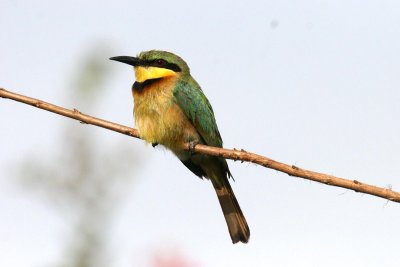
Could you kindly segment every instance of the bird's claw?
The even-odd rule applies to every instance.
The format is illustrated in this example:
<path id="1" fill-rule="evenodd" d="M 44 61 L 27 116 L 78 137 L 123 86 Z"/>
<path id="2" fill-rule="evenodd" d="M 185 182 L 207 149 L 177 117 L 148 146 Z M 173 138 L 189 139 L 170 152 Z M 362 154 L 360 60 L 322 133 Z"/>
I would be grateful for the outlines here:
<path id="1" fill-rule="evenodd" d="M 189 151 L 192 155 L 195 154 L 195 148 L 196 146 L 199 142 L 195 140 L 191 141 L 189 143 Z"/>

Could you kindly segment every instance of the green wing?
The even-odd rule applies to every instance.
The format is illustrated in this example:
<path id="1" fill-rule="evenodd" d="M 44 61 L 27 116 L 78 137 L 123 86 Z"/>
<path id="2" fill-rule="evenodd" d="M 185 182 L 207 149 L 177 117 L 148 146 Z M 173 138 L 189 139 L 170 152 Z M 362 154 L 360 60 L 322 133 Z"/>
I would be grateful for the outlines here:
<path id="1" fill-rule="evenodd" d="M 222 140 L 218 129 L 213 111 L 211 106 L 208 100 L 202 91 L 200 87 L 194 79 L 191 78 L 186 81 L 180 81 L 176 86 L 174 91 L 174 95 L 176 103 L 178 104 L 185 114 L 191 121 L 207 145 L 219 147 L 222 147 Z"/>

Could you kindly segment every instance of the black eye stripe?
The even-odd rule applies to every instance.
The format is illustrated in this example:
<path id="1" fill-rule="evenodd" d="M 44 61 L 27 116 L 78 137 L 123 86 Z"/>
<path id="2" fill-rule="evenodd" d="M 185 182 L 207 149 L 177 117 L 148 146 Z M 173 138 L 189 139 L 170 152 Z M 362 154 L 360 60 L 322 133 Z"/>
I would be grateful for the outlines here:
<path id="1" fill-rule="evenodd" d="M 176 72 L 181 72 L 181 69 L 177 64 L 171 63 L 168 62 L 163 59 L 156 59 L 154 60 L 148 61 L 146 65 L 151 66 L 164 68 L 172 70 Z"/>
<path id="2" fill-rule="evenodd" d="M 156 65 L 157 64 L 161 66 L 166 65 L 168 62 L 162 59 L 157 59 L 156 61 Z"/>
<path id="3" fill-rule="evenodd" d="M 148 63 L 152 66 L 159 67 L 165 67 L 168 63 L 168 62 L 162 59 L 155 59 L 157 60 L 153 60 Z"/>

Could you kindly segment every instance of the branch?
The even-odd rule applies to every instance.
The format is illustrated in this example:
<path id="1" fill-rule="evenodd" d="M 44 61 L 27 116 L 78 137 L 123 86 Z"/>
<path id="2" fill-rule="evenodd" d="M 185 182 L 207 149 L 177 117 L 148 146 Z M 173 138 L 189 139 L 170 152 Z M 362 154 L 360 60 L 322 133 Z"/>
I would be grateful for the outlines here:
<path id="1" fill-rule="evenodd" d="M 214 147 L 198 144 L 193 148 L 193 152 L 235 160 L 250 162 L 285 173 L 291 176 L 298 177 L 333 186 L 354 190 L 354 191 L 368 194 L 383 198 L 391 201 L 400 203 L 400 193 L 393 191 L 389 188 L 383 188 L 363 183 L 356 180 L 350 180 L 312 171 L 306 170 L 293 165 L 288 165 L 244 150 L 228 149 Z M 136 138 L 140 138 L 138 130 L 125 126 L 97 118 L 84 114 L 75 109 L 72 110 L 57 106 L 43 101 L 18 94 L 0 88 L 0 97 L 14 100 L 23 103 L 80 121 L 82 123 L 94 125 L 117 132 Z M 188 144 L 183 144 L 184 150 L 191 150 Z"/>

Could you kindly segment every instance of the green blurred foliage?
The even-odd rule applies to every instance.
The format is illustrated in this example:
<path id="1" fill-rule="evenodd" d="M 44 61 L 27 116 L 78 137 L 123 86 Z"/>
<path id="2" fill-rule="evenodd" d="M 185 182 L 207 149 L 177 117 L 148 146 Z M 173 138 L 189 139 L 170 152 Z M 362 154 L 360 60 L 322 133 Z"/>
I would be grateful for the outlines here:
<path id="1" fill-rule="evenodd" d="M 67 267 L 93 267 L 110 266 L 105 263 L 110 255 L 107 245 L 108 230 L 112 222 L 113 215 L 125 194 L 130 190 L 132 182 L 143 164 L 140 157 L 120 144 L 106 142 L 102 137 L 88 135 L 88 131 L 78 124 L 68 125 L 60 131 L 58 146 L 54 148 L 54 152 L 50 158 L 43 158 L 39 155 L 34 155 L 17 163 L 21 185 L 27 190 L 38 192 L 46 202 L 51 204 L 73 228 L 71 235 L 66 237 L 66 244 L 60 243 L 60 249 L 65 249 L 64 258 L 54 266 Z M 102 88 L 110 74 L 109 69 L 105 55 L 109 54 L 104 48 L 96 48 L 91 50 L 77 67 L 72 79 L 72 85 L 68 90 L 73 103 L 82 105 L 93 111 L 101 98 L 105 97 Z"/>

